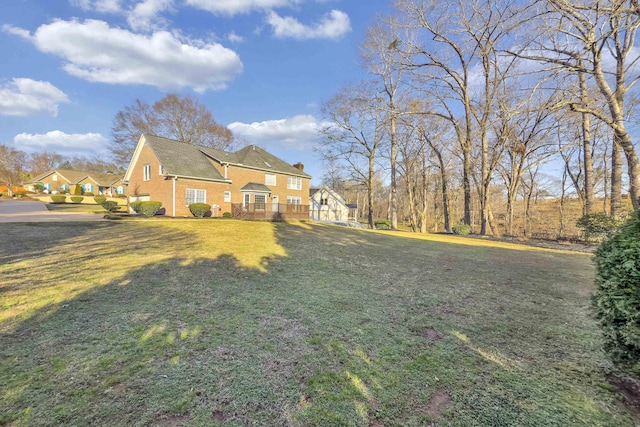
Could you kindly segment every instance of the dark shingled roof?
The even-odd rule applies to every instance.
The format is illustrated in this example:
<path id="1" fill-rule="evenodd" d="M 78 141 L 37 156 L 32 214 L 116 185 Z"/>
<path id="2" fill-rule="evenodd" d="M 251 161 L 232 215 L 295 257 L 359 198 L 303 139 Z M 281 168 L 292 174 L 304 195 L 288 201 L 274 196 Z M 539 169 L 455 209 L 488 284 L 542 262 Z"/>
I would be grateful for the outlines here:
<path id="1" fill-rule="evenodd" d="M 261 183 L 250 182 L 241 188 L 241 191 L 249 191 L 266 192 L 271 193 L 271 189 L 270 189 L 265 185 Z"/>
<path id="2" fill-rule="evenodd" d="M 192 177 L 211 180 L 226 180 L 202 152 L 203 147 L 151 135 L 145 134 L 145 139 L 160 162 L 164 167 L 167 174 L 188 177 Z"/>
<path id="3" fill-rule="evenodd" d="M 224 151 L 203 147 L 199 147 L 202 152 L 221 162 L 227 163 L 265 170 L 271 170 L 276 172 L 310 178 L 311 176 L 269 153 L 261 148 L 254 145 L 250 145 L 233 153 L 228 153 Z"/>

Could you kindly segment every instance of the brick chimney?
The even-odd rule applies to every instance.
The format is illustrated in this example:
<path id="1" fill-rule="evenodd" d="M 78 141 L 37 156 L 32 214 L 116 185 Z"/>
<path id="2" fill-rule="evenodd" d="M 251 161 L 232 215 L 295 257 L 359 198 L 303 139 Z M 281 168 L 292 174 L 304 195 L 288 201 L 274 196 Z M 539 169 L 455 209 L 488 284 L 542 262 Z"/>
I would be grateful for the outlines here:
<path id="1" fill-rule="evenodd" d="M 297 163 L 292 166 L 294 167 L 302 172 L 304 172 L 304 165 L 301 163 Z"/>

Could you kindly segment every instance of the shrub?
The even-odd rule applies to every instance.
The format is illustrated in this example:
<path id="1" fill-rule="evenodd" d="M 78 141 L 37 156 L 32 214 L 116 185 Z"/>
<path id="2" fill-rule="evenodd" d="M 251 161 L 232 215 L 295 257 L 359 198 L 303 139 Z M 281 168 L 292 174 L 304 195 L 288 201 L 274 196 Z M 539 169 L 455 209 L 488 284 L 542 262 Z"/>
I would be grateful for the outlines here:
<path id="1" fill-rule="evenodd" d="M 50 197 L 53 203 L 58 204 L 65 203 L 66 197 L 65 195 L 53 195 L 51 196 Z"/>
<path id="2" fill-rule="evenodd" d="M 140 207 L 140 212 L 142 215 L 149 216 L 154 216 L 162 206 L 162 203 L 158 201 L 144 201 L 146 202 L 141 202 Z"/>
<path id="3" fill-rule="evenodd" d="M 103 201 L 100 205 L 106 210 L 109 212 L 114 212 L 118 210 L 119 209 L 118 204 L 117 202 L 113 201 Z"/>
<path id="4" fill-rule="evenodd" d="M 34 191 L 40 193 L 44 190 L 44 188 L 43 184 L 39 183 L 37 183 L 33 185 Z"/>
<path id="5" fill-rule="evenodd" d="M 193 203 L 188 205 L 188 207 L 192 214 L 196 217 L 201 218 L 205 216 L 211 209 L 211 205 L 209 205 L 205 203 Z"/>
<path id="6" fill-rule="evenodd" d="M 584 215 L 577 220 L 576 225 L 579 228 L 583 230 L 584 239 L 588 239 L 593 237 L 598 238 L 611 236 L 617 229 L 621 225 L 621 221 L 617 220 L 603 212 L 597 212 Z"/>
<path id="7" fill-rule="evenodd" d="M 597 290 L 593 297 L 593 305 L 603 333 L 605 350 L 615 364 L 624 369 L 636 375 L 640 375 L 640 214 L 637 210 L 628 222 L 621 227 L 618 233 L 607 239 L 600 245 L 595 254 L 596 276 Z"/>
<path id="8" fill-rule="evenodd" d="M 101 205 L 106 201 L 106 197 L 100 196 L 95 196 L 94 199 L 95 203 Z M 89 193 L 85 193 L 86 196 Z"/>
<path id="9" fill-rule="evenodd" d="M 376 229 L 390 229 L 391 227 L 390 221 L 385 219 L 381 219 L 379 220 L 375 220 L 374 223 Z"/>
<path id="10" fill-rule="evenodd" d="M 82 195 L 82 189 L 80 185 L 75 185 L 75 187 L 73 193 L 75 195 Z"/>
<path id="11" fill-rule="evenodd" d="M 94 193 L 92 192 L 84 192 L 83 195 L 86 196 L 94 196 Z"/>
<path id="12" fill-rule="evenodd" d="M 231 218 L 232 216 L 233 215 L 229 212 L 224 212 L 222 216 L 224 218 Z"/>
<path id="13" fill-rule="evenodd" d="M 131 202 L 129 205 L 133 211 L 139 214 L 141 213 L 140 208 L 141 210 L 141 204 L 144 202 L 138 201 L 134 202 Z"/>
<path id="14" fill-rule="evenodd" d="M 81 203 L 83 201 L 84 197 L 80 196 L 72 196 L 71 199 L 72 202 L 75 203 Z"/>
<path id="15" fill-rule="evenodd" d="M 471 231 L 471 226 L 467 224 L 462 223 L 458 224 L 457 224 L 452 227 L 452 232 L 457 235 L 468 235 Z"/>

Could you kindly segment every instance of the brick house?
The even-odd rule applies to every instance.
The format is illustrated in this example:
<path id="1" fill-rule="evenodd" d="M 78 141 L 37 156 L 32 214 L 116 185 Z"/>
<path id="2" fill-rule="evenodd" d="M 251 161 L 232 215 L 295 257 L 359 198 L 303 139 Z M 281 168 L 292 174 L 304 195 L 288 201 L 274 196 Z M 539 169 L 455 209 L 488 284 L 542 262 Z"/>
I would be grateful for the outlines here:
<path id="1" fill-rule="evenodd" d="M 39 184 L 49 193 L 66 193 L 75 194 L 75 187 L 80 186 L 82 194 L 90 192 L 96 195 L 107 195 L 124 194 L 125 188 L 122 184 L 122 177 L 114 174 L 95 174 L 87 172 L 64 169 L 52 169 L 36 177 L 25 184 L 25 188 L 31 191 L 35 191 L 35 185 Z"/>
<path id="2" fill-rule="evenodd" d="M 128 202 L 153 200 L 162 202 L 163 214 L 173 216 L 192 216 L 187 205 L 197 202 L 212 205 L 211 216 L 219 216 L 227 211 L 237 218 L 299 218 L 308 219 L 308 200 L 310 176 L 305 173 L 302 164 L 291 165 L 253 144 L 235 152 L 229 152 L 181 142 L 144 133 L 139 140 L 123 180 L 127 187 Z"/>

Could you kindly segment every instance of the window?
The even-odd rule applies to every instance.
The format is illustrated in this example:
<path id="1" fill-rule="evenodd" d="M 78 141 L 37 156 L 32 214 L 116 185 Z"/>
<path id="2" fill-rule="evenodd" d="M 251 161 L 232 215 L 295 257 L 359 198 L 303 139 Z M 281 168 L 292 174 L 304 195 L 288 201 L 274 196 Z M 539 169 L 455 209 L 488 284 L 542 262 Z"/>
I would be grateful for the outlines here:
<path id="1" fill-rule="evenodd" d="M 206 190 L 194 189 L 187 189 L 186 192 L 186 204 L 187 206 L 193 203 L 206 203 Z"/>
<path id="2" fill-rule="evenodd" d="M 287 204 L 300 205 L 302 202 L 302 200 L 300 196 L 287 196 Z"/>
<path id="3" fill-rule="evenodd" d="M 58 177 L 55 173 L 52 177 L 52 180 L 55 181 L 53 182 L 58 181 Z"/>
<path id="4" fill-rule="evenodd" d="M 224 202 L 231 202 L 231 192 L 229 191 L 225 191 L 224 194 Z"/>
<path id="5" fill-rule="evenodd" d="M 83 186 L 83 190 L 86 192 L 91 192 L 93 191 L 93 187 L 92 184 L 88 183 L 85 183 Z"/>
<path id="6" fill-rule="evenodd" d="M 276 175 L 274 174 L 265 174 L 265 185 L 275 186 L 276 184 Z"/>
<path id="7" fill-rule="evenodd" d="M 145 164 L 143 170 L 143 179 L 144 181 L 148 181 L 150 180 L 151 172 L 151 165 L 149 164 Z"/>
<path id="8" fill-rule="evenodd" d="M 266 195 L 262 194 L 256 194 L 254 195 L 255 209 L 258 210 L 263 211 L 265 210 L 266 200 Z"/>
<path id="9" fill-rule="evenodd" d="M 287 179 L 287 189 L 301 190 L 302 188 L 302 178 L 298 177 L 290 176 Z"/>
<path id="10" fill-rule="evenodd" d="M 320 201 L 320 205 L 323 206 L 327 206 L 328 204 L 328 198 L 321 198 Z"/>
<path id="11" fill-rule="evenodd" d="M 250 193 L 245 193 L 244 196 L 244 201 L 243 206 L 246 206 L 250 204 Z"/>
<path id="12" fill-rule="evenodd" d="M 165 170 L 163 165 L 159 165 L 159 175 L 163 175 L 165 174 Z"/>

